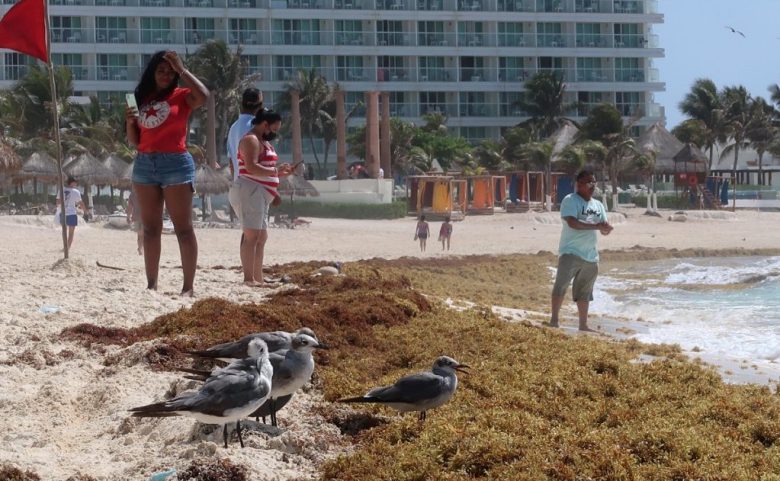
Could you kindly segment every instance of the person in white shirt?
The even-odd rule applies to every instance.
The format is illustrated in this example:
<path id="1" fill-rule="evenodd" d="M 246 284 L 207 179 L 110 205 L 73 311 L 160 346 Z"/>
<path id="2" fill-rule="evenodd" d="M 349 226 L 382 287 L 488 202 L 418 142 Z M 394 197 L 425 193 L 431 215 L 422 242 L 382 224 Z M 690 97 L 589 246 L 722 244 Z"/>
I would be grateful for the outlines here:
<path id="1" fill-rule="evenodd" d="M 68 249 L 70 250 L 74 238 L 75 228 L 78 224 L 78 220 L 77 207 L 81 207 L 82 211 L 86 212 L 86 207 L 82 200 L 81 193 L 76 189 L 77 181 L 72 177 L 68 177 L 66 183 L 64 190 L 64 203 L 58 198 L 56 202 L 60 213 L 60 223 L 64 222 L 62 216 L 64 216 L 65 223 L 68 227 Z"/>
<path id="2" fill-rule="evenodd" d="M 242 93 L 242 98 L 239 117 L 231 126 L 229 130 L 227 142 L 227 152 L 229 157 L 232 182 L 229 192 L 229 202 L 234 212 L 240 217 L 240 201 L 238 191 L 238 179 L 239 175 L 238 162 L 238 147 L 241 140 L 247 132 L 252 129 L 252 121 L 257 113 L 262 108 L 263 100 L 262 92 L 255 88 L 248 88 Z"/>

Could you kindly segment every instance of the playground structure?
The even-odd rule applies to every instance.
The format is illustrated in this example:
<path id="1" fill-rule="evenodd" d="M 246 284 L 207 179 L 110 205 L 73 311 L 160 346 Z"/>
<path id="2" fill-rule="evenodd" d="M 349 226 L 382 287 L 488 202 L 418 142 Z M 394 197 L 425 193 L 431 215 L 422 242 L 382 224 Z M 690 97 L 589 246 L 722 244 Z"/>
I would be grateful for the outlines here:
<path id="1" fill-rule="evenodd" d="M 406 183 L 407 199 L 407 214 L 416 216 L 425 215 L 428 220 L 442 220 L 447 216 L 452 220 L 462 220 L 467 212 L 468 187 L 466 179 L 457 179 L 451 176 L 441 175 L 420 175 L 407 177 Z"/>

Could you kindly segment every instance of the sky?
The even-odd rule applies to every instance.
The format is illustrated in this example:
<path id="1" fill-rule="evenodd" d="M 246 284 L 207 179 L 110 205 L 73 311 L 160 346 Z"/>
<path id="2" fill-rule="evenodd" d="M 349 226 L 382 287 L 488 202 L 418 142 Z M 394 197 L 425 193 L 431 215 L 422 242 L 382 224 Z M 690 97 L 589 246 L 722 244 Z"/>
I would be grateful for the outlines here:
<path id="1" fill-rule="evenodd" d="M 658 0 L 658 11 L 664 15 L 664 23 L 655 25 L 653 30 L 659 37 L 659 44 L 665 51 L 665 59 L 654 59 L 654 65 L 659 71 L 660 78 L 666 85 L 666 91 L 655 95 L 655 101 L 665 108 L 667 128 L 671 129 L 685 118 L 677 107 L 697 78 L 711 78 L 719 88 L 734 85 L 744 85 L 753 96 L 769 97 L 768 86 L 780 82 L 780 0 Z M 745 38 L 728 30 L 726 25 L 731 26 L 745 34 Z"/>

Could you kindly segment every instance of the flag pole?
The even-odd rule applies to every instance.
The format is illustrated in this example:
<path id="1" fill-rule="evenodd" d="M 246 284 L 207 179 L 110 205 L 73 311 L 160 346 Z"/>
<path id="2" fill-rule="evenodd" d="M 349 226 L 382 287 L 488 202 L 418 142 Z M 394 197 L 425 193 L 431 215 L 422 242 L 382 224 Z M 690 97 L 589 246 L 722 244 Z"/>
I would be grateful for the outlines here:
<path id="1" fill-rule="evenodd" d="M 58 188 L 60 203 L 60 220 L 63 245 L 64 259 L 69 259 L 68 236 L 67 232 L 65 206 L 64 187 L 64 178 L 62 160 L 63 158 L 59 124 L 58 101 L 55 82 L 53 65 L 51 59 L 51 46 L 50 23 L 48 8 L 48 0 L 43 0 L 47 53 L 47 66 L 51 95 L 51 109 L 53 118 L 54 130 L 54 136 L 57 152 L 58 180 Z"/>

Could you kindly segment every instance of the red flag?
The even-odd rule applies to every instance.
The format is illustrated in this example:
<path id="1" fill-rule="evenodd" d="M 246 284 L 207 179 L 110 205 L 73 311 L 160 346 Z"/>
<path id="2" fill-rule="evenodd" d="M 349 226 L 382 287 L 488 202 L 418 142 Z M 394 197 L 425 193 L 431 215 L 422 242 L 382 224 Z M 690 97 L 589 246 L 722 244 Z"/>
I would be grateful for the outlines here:
<path id="1" fill-rule="evenodd" d="M 45 11 L 44 0 L 20 0 L 7 11 L 0 21 L 0 48 L 6 48 L 30 55 L 48 63 L 48 56 L 46 40 Z"/>

